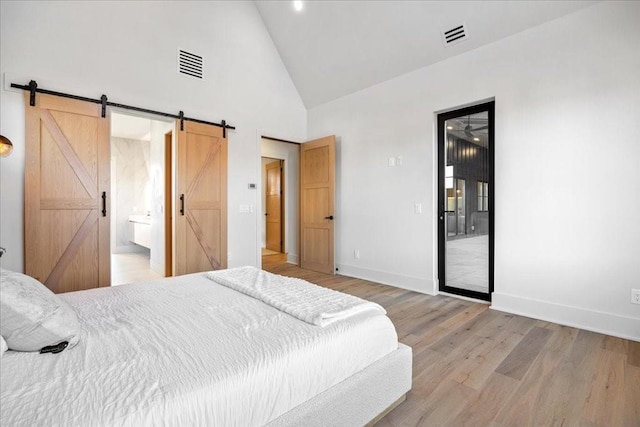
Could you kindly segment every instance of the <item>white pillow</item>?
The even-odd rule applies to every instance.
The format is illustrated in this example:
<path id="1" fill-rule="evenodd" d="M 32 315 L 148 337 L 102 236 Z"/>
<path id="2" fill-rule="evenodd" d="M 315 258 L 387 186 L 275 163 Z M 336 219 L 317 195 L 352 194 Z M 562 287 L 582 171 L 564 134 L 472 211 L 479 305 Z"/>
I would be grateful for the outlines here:
<path id="1" fill-rule="evenodd" d="M 78 342 L 81 329 L 74 309 L 33 277 L 22 274 L 0 269 L 0 333 L 5 339 L 9 349 L 20 351 L 38 351 L 45 347 L 59 344 L 68 341 L 68 348 L 72 347 Z"/>
<path id="2" fill-rule="evenodd" d="M 0 334 L 0 359 L 8 349 L 7 343 L 6 342 L 2 336 Z"/>

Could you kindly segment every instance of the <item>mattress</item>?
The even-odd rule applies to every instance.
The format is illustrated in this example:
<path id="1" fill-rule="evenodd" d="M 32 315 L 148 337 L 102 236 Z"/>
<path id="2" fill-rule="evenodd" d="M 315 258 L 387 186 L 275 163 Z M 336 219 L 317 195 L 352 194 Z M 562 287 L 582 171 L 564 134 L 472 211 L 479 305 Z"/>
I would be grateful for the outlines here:
<path id="1" fill-rule="evenodd" d="M 62 298 L 75 308 L 83 328 L 81 340 L 76 347 L 58 354 L 7 352 L 0 360 L 0 425 L 186 425 L 257 426 L 265 424 L 342 381 L 398 348 L 396 331 L 388 317 L 376 312 L 365 312 L 323 328 L 306 323 L 248 296 L 215 283 L 199 273 L 151 282 L 62 294 Z"/>

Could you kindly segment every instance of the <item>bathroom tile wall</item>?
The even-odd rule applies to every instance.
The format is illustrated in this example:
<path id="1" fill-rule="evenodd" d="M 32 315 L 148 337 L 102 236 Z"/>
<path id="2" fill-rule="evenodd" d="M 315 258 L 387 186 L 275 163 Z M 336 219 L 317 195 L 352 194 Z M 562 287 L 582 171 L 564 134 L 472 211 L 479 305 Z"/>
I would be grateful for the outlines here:
<path id="1" fill-rule="evenodd" d="M 115 184 L 113 192 L 113 199 L 116 206 L 112 206 L 114 218 L 115 240 L 112 245 L 112 253 L 133 252 L 145 249 L 129 241 L 129 214 L 146 214 L 151 210 L 150 151 L 150 142 L 148 141 L 113 137 L 111 140 L 112 144 L 112 180 Z"/>

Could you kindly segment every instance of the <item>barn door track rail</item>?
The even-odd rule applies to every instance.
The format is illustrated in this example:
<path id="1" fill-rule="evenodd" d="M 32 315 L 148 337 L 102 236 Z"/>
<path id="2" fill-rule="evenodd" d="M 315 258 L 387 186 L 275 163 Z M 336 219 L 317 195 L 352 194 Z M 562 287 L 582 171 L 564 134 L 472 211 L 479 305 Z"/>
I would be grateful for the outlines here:
<path id="1" fill-rule="evenodd" d="M 106 117 L 106 107 L 108 106 L 161 116 L 180 120 L 180 130 L 184 130 L 184 121 L 188 121 L 221 127 L 223 130 L 223 138 L 226 138 L 226 133 L 227 129 L 235 130 L 236 128 L 230 125 L 224 120 L 219 123 L 211 122 L 188 117 L 185 116 L 183 110 L 176 114 L 166 113 L 139 107 L 116 103 L 108 101 L 107 96 L 103 94 L 99 99 L 95 99 L 38 88 L 37 81 L 31 80 L 28 85 L 23 85 L 11 83 L 11 87 L 24 90 L 30 92 L 30 106 L 36 106 L 36 93 L 40 93 L 89 102 L 97 104 L 101 104 L 102 108 L 101 112 L 102 118 Z"/>

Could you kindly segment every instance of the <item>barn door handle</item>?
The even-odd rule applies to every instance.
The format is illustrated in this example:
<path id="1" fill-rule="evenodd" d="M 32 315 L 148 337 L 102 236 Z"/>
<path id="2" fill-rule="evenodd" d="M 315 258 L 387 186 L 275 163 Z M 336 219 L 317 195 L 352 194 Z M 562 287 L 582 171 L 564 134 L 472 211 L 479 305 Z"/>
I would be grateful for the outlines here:
<path id="1" fill-rule="evenodd" d="M 107 197 L 106 192 L 102 192 L 102 216 L 105 217 L 106 217 L 107 212 L 106 207 L 106 201 Z"/>
<path id="2" fill-rule="evenodd" d="M 333 215 L 332 215 L 325 217 L 325 219 L 332 220 L 334 219 Z"/>
<path id="3" fill-rule="evenodd" d="M 183 217 L 184 215 L 184 194 L 181 194 L 180 197 L 181 204 L 180 213 Z"/>

